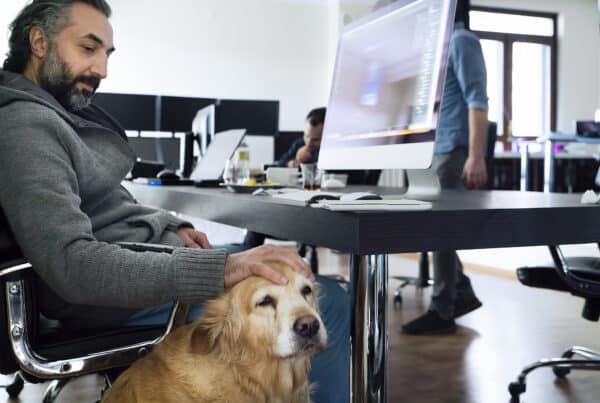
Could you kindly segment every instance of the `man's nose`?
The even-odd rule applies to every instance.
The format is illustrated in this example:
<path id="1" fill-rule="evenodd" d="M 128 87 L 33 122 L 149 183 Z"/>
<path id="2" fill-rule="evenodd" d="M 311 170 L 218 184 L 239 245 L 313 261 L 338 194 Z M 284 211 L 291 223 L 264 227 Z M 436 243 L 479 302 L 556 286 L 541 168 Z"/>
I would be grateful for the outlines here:
<path id="1" fill-rule="evenodd" d="M 101 79 L 105 79 L 107 77 L 108 65 L 108 58 L 106 57 L 100 56 L 95 60 L 91 67 L 91 71 L 93 75 Z"/>

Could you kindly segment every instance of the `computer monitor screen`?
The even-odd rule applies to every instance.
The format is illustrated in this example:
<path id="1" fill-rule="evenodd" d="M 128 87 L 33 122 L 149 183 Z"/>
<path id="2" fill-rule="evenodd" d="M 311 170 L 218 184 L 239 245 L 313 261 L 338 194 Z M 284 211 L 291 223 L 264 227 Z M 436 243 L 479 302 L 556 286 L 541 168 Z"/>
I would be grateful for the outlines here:
<path id="1" fill-rule="evenodd" d="M 165 138 L 143 137 L 129 137 L 128 140 L 131 147 L 136 154 L 136 157 L 143 160 L 163 163 L 167 169 L 176 170 L 180 168 L 180 154 L 181 142 L 180 138 Z"/>
<path id="2" fill-rule="evenodd" d="M 216 99 L 206 98 L 172 97 L 174 96 L 162 96 L 160 100 L 161 104 L 161 109 L 160 130 L 174 132 L 187 132 L 192 130 L 192 122 L 198 111 L 207 106 L 216 103 Z"/>
<path id="3" fill-rule="evenodd" d="M 222 99 L 217 101 L 216 108 L 215 129 L 217 132 L 240 128 L 245 128 L 248 134 L 257 135 L 274 135 L 278 132 L 279 124 L 279 101 L 259 100 L 228 100 Z"/>
<path id="4" fill-rule="evenodd" d="M 394 168 L 421 169 L 430 167 L 446 66 L 448 45 L 453 27 L 455 0 L 414 0 L 396 2 L 348 26 L 342 33 L 339 41 L 335 69 L 319 159 L 319 168 L 324 169 L 390 169 Z"/>
<path id="5" fill-rule="evenodd" d="M 113 117 L 114 117 L 125 130 L 142 131 L 151 131 L 158 130 L 156 118 L 156 96 L 152 95 L 122 94 L 116 93 L 97 93 L 94 97 L 93 102 L 109 113 Z"/>

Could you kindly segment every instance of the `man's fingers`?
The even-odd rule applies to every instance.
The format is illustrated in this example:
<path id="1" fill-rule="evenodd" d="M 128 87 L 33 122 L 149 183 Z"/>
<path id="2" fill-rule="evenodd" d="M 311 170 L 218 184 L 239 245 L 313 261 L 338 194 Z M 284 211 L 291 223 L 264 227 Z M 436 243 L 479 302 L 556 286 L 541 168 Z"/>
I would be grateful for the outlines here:
<path id="1" fill-rule="evenodd" d="M 311 269 L 305 261 L 294 251 L 294 252 L 283 249 L 278 249 L 278 253 L 276 252 L 273 260 L 277 260 L 288 265 L 301 274 L 310 279 L 314 281 L 314 275 Z"/>
<path id="2" fill-rule="evenodd" d="M 262 263 L 255 263 L 250 265 L 250 272 L 255 275 L 265 278 L 271 281 L 276 284 L 285 285 L 288 283 L 288 279 L 283 275 L 277 272 L 270 267 Z"/>
<path id="3" fill-rule="evenodd" d="M 185 245 L 186 246 L 192 248 L 200 248 L 201 246 L 192 238 L 188 232 L 184 232 L 182 236 L 181 237 Z"/>
<path id="4" fill-rule="evenodd" d="M 204 249 L 212 249 L 212 247 L 205 233 L 199 232 L 195 232 L 194 235 L 195 241 Z"/>

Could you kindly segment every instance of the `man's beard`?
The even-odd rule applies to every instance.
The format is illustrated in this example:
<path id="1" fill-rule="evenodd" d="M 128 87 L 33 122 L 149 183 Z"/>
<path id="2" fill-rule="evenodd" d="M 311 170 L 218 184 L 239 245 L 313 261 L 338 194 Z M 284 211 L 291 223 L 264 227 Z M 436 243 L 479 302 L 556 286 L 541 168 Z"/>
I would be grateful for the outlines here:
<path id="1" fill-rule="evenodd" d="M 55 97 L 58 102 L 67 109 L 72 110 L 79 110 L 85 108 L 91 103 L 91 99 L 100 83 L 100 79 L 89 76 L 81 76 L 73 77 L 67 65 L 59 57 L 55 46 L 52 46 L 49 50 L 48 54 L 40 66 L 38 72 L 38 80 L 41 87 Z M 76 85 L 79 81 L 92 87 L 94 91 L 82 90 L 77 89 Z"/>

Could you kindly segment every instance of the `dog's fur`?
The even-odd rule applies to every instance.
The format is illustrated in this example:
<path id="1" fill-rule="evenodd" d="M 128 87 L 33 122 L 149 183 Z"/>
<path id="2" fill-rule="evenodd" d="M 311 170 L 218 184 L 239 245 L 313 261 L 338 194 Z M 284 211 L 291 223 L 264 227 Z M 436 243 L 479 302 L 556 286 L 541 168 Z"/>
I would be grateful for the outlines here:
<path id="1" fill-rule="evenodd" d="M 208 302 L 200 319 L 173 332 L 149 354 L 137 361 L 121 375 L 104 396 L 102 403 L 184 403 L 188 402 L 201 403 L 310 403 L 310 387 L 307 380 L 310 355 L 325 347 L 327 337 L 324 325 L 318 313 L 315 284 L 285 266 L 278 264 L 269 265 L 289 278 L 287 286 L 279 286 L 259 277 L 251 277 L 241 282 L 218 298 Z M 308 318 L 314 327 L 317 320 L 320 328 L 311 337 L 302 337 L 294 329 L 299 318 Z M 269 304 L 267 296 L 274 302 Z"/>

